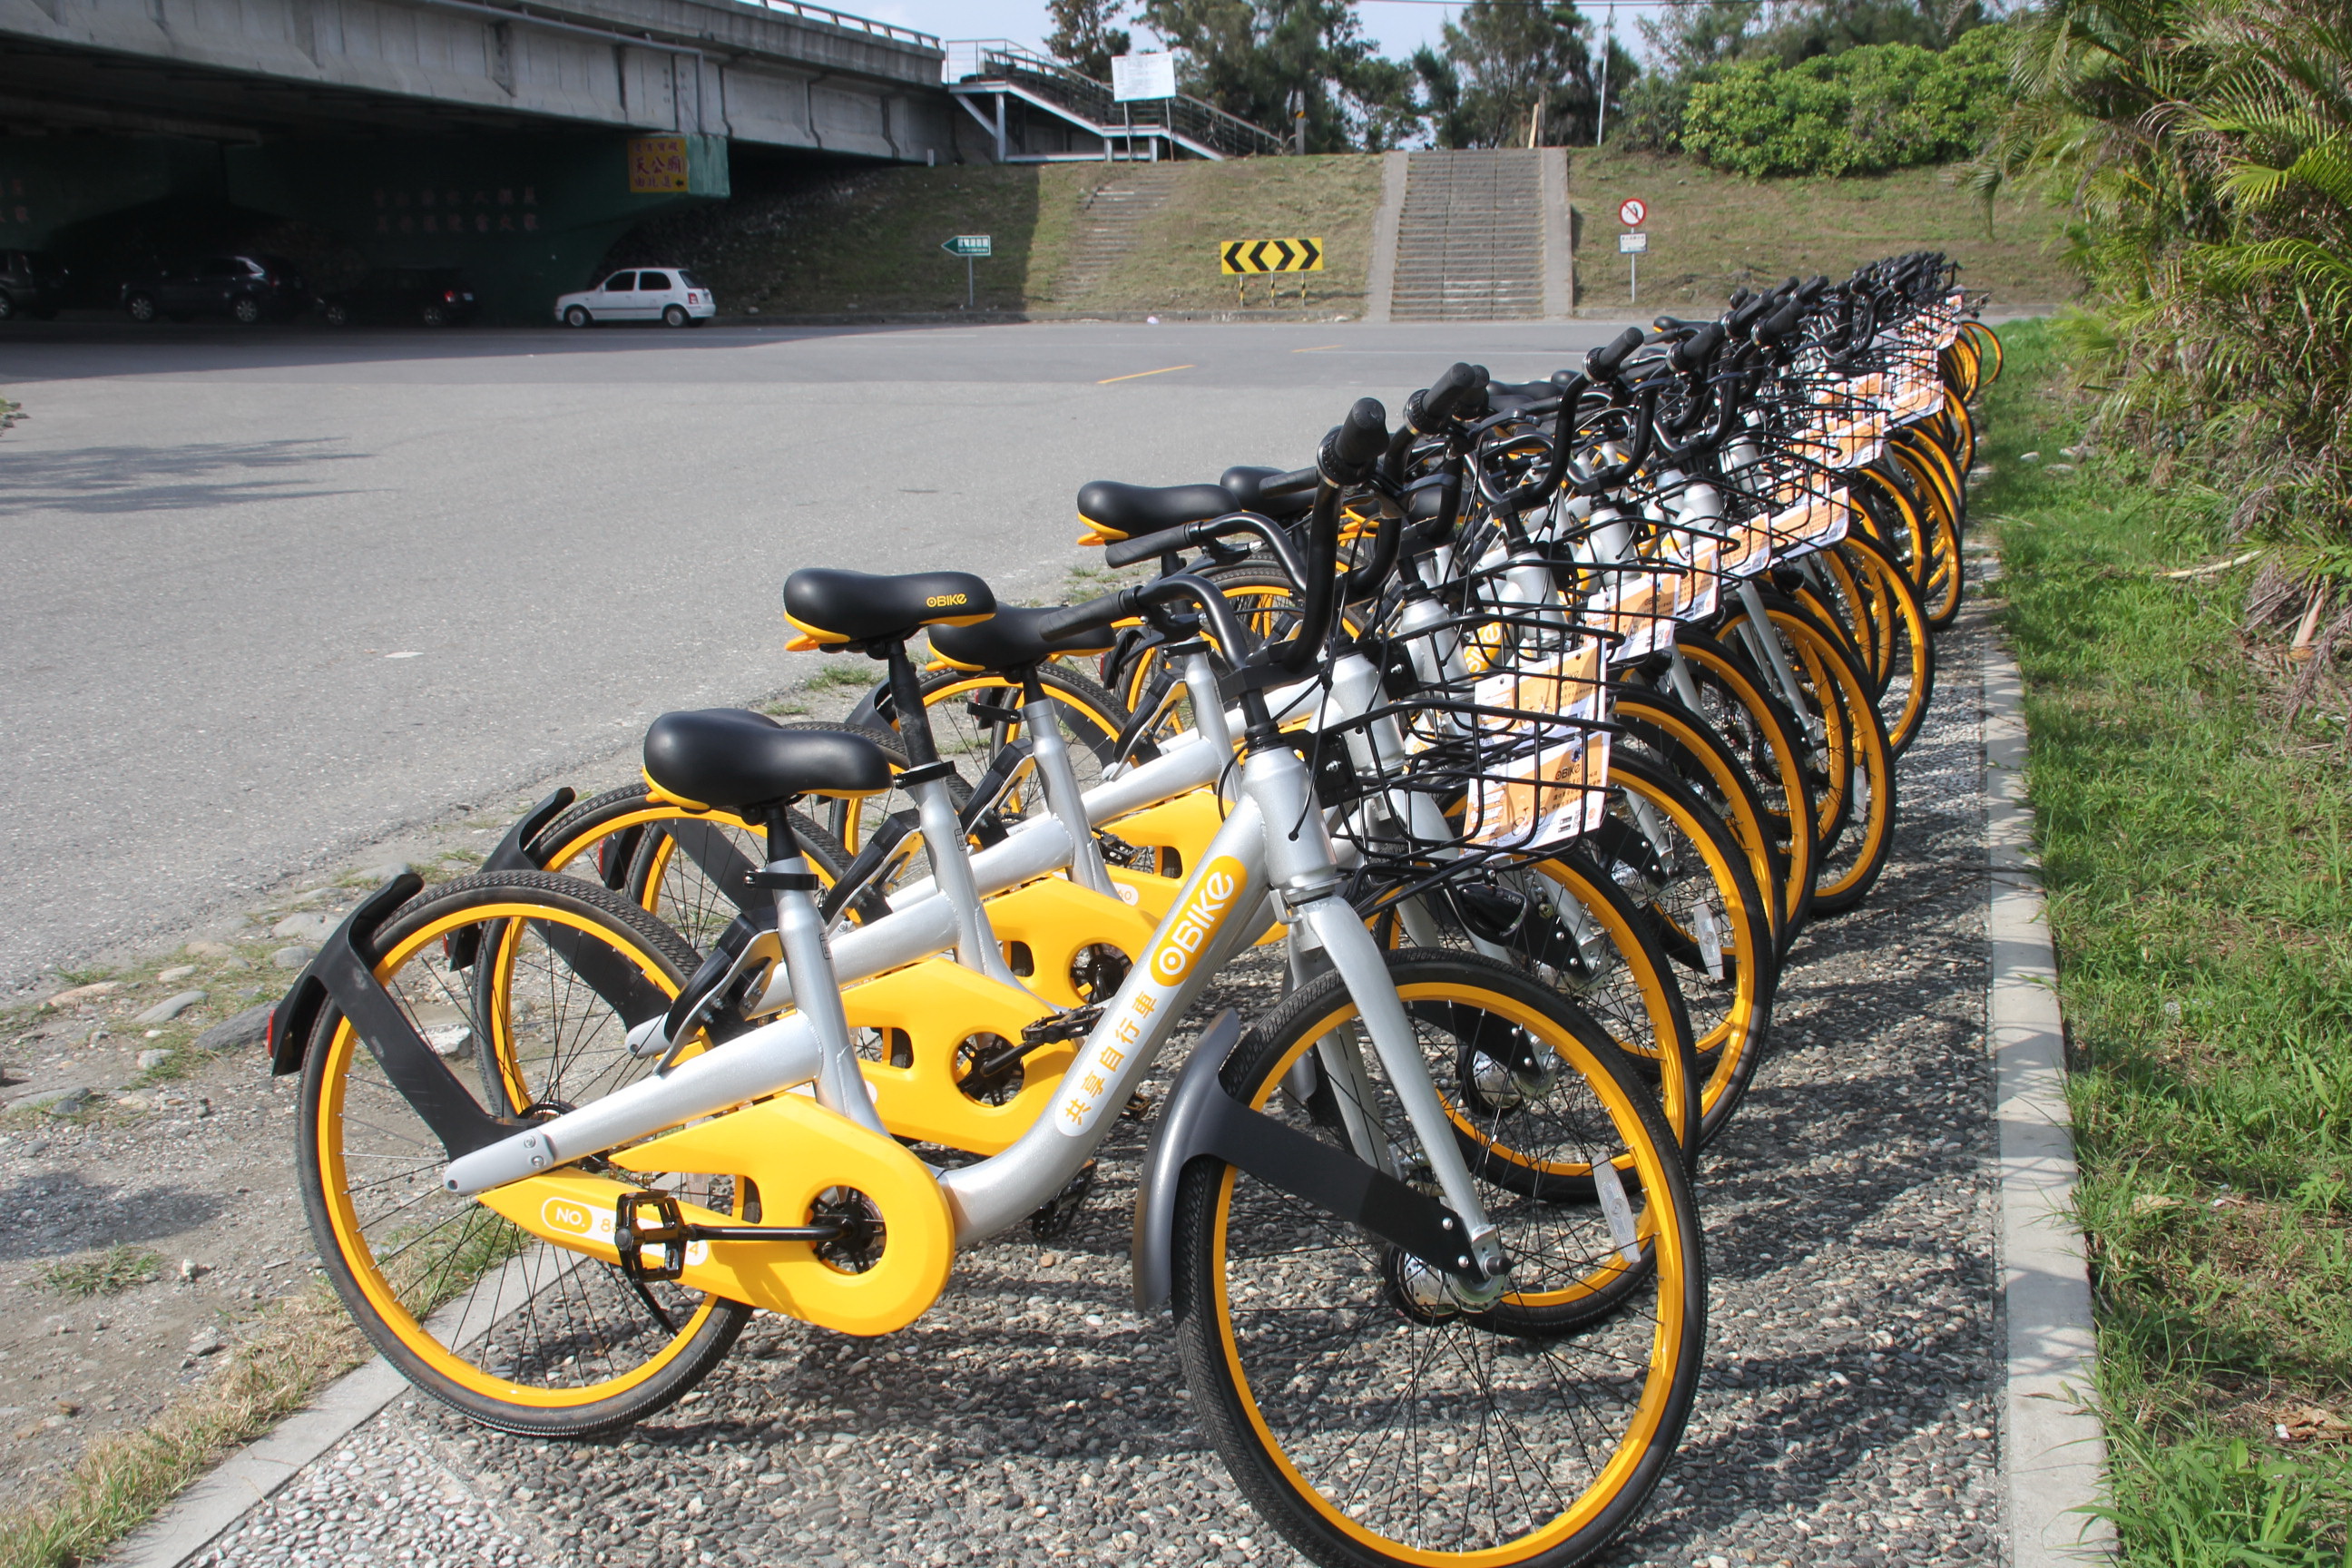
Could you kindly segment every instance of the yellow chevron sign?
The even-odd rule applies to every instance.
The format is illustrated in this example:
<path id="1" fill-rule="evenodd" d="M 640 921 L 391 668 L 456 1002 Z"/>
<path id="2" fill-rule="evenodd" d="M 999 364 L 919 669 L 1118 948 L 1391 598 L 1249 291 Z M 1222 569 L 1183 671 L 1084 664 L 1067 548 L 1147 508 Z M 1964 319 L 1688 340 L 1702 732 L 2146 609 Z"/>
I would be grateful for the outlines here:
<path id="1" fill-rule="evenodd" d="M 1296 238 L 1244 239 L 1219 243 L 1220 271 L 1226 275 L 1287 273 L 1324 270 L 1323 242 L 1320 237 Z"/>

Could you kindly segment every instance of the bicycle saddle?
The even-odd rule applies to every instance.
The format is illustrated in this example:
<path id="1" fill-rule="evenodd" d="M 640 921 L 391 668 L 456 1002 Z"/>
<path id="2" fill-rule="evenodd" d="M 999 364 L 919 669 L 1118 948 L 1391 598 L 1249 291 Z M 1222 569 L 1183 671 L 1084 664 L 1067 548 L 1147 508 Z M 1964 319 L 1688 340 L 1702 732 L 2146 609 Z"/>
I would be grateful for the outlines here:
<path id="1" fill-rule="evenodd" d="M 1238 510 L 1232 494 L 1220 485 L 1203 484 L 1150 487 L 1100 479 L 1085 484 L 1077 493 L 1076 503 L 1080 520 L 1095 532 L 1082 542 L 1113 542 L 1133 536 L 1155 532 Z"/>
<path id="2" fill-rule="evenodd" d="M 785 580 L 783 598 L 786 619 L 803 635 L 787 646 L 795 650 L 904 640 L 924 626 L 971 624 L 996 612 L 992 589 L 979 577 L 961 572 L 934 572 L 880 576 L 845 569 L 796 570 Z"/>
<path id="3" fill-rule="evenodd" d="M 1560 388 L 1548 380 L 1523 384 L 1489 382 L 1486 387 L 1489 406 L 1496 412 L 1545 403 L 1556 403 L 1560 395 Z"/>
<path id="4" fill-rule="evenodd" d="M 1004 608 L 987 619 L 969 625 L 934 626 L 929 638 L 935 656 L 957 668 L 969 670 L 1004 670 L 1039 664 L 1063 654 L 1098 653 L 1110 649 L 1117 637 L 1116 629 L 1108 627 L 1076 634 L 1068 639 L 1047 642 L 1038 628 L 1045 617 L 1055 612 L 1053 608 Z"/>
<path id="5" fill-rule="evenodd" d="M 1256 466 L 1238 466 L 1226 469 L 1218 482 L 1234 502 L 1232 510 L 1253 511 L 1276 517 L 1305 510 L 1313 503 L 1317 472 L 1313 468 L 1287 471 Z"/>
<path id="6" fill-rule="evenodd" d="M 729 810 L 767 805 L 806 795 L 858 795 L 878 793 L 889 786 L 890 770 L 885 752 L 871 739 L 846 730 L 787 729 L 764 715 L 748 710 L 719 709 L 667 712 L 656 720 L 647 731 L 643 750 L 645 774 L 655 786 L 681 804 Z"/>

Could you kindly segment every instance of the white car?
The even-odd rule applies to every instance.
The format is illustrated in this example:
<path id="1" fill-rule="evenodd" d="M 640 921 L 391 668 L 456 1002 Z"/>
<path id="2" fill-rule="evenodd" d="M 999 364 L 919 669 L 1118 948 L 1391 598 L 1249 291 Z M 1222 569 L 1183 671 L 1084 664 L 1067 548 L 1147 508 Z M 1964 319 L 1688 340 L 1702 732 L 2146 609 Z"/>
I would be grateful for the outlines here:
<path id="1" fill-rule="evenodd" d="M 671 327 L 703 326 L 716 312 L 714 295 L 686 270 L 676 268 L 618 270 L 592 289 L 561 295 L 555 304 L 556 319 L 572 327 L 586 327 L 598 321 L 659 321 Z"/>

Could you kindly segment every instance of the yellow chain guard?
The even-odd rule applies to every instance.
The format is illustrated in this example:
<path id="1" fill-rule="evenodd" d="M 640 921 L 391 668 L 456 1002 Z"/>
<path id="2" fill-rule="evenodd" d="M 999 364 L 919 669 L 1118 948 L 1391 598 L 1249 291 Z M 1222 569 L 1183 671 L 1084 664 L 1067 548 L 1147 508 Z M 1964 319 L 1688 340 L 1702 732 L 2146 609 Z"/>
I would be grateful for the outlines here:
<path id="1" fill-rule="evenodd" d="M 845 989 L 841 996 L 850 1027 L 903 1032 L 909 1066 L 890 1066 L 891 1047 L 886 1043 L 883 1060 L 860 1063 L 879 1114 L 893 1134 L 985 1155 L 998 1152 L 1018 1139 L 1051 1101 L 1055 1083 L 1076 1054 L 1073 1044 L 1043 1047 L 1024 1060 L 1024 1088 L 1004 1105 L 991 1105 L 971 1099 L 958 1086 L 954 1070 L 957 1049 L 970 1037 L 984 1033 L 1018 1043 L 1024 1027 L 1052 1011 L 1034 996 L 964 968 L 948 957 L 934 957 Z"/>
<path id="2" fill-rule="evenodd" d="M 882 1217 L 887 1237 L 879 1258 L 864 1273 L 845 1273 L 819 1259 L 809 1244 L 790 1242 L 695 1243 L 689 1247 L 680 1284 L 846 1333 L 869 1336 L 891 1332 L 918 1318 L 944 1289 L 954 1258 L 954 1228 L 945 1200 L 929 1171 L 908 1151 L 798 1094 L 782 1094 L 616 1152 L 613 1164 L 653 1173 L 734 1175 L 755 1183 L 765 1224 L 803 1224 L 817 1195 L 835 1186 L 854 1188 L 872 1202 Z M 616 1265 L 612 1239 L 615 1201 L 633 1187 L 571 1169 L 494 1188 L 478 1200 L 525 1230 L 558 1246 Z M 681 1205 L 687 1220 L 710 1226 L 750 1223 L 691 1205 Z"/>
<path id="3" fill-rule="evenodd" d="M 1019 942 L 1029 950 L 1034 973 L 1023 977 L 1024 985 L 1056 1006 L 1077 1006 L 1089 1000 L 1076 993 L 1071 971 L 1080 953 L 1090 946 L 1109 946 L 1134 963 L 1146 951 L 1159 918 L 1120 900 L 1092 892 L 1066 879 L 1055 877 L 1036 880 L 985 902 L 989 923 L 1002 946 Z"/>

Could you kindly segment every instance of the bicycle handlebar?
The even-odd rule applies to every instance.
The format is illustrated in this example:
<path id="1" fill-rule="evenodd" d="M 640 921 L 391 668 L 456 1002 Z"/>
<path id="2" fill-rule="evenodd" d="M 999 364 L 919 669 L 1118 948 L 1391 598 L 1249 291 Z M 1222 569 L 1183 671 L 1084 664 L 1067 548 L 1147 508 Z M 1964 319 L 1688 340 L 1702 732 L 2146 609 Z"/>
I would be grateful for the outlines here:
<path id="1" fill-rule="evenodd" d="M 1208 544 L 1212 540 L 1248 532 L 1260 539 L 1296 582 L 1301 572 L 1287 532 L 1273 521 L 1259 514 L 1244 511 L 1182 524 L 1178 527 L 1115 542 L 1106 548 L 1105 563 L 1115 568 L 1136 564 L 1161 554 Z"/>
<path id="2" fill-rule="evenodd" d="M 1327 486 L 1342 489 L 1364 483 L 1389 444 L 1385 407 L 1376 399 L 1365 397 L 1354 404 L 1343 422 L 1328 433 L 1318 452 L 1317 467 Z"/>
<path id="3" fill-rule="evenodd" d="M 1640 328 L 1629 328 L 1610 343 L 1588 353 L 1585 362 L 1586 374 L 1594 381 L 1613 380 L 1625 360 L 1646 340 Z"/>
<path id="4" fill-rule="evenodd" d="M 1484 397 L 1471 401 L 1473 394 L 1482 393 L 1490 377 L 1486 367 L 1457 362 L 1425 390 L 1412 394 L 1404 404 L 1402 424 L 1415 436 L 1429 436 L 1441 431 L 1458 408 L 1468 403 L 1467 412 L 1475 413 Z"/>
<path id="5" fill-rule="evenodd" d="M 1230 663 L 1238 664 L 1243 657 L 1242 632 L 1222 591 L 1193 574 L 1181 573 L 1124 588 L 1080 605 L 1051 612 L 1038 623 L 1039 635 L 1048 642 L 1061 640 L 1141 615 L 1149 605 L 1189 601 L 1200 611 Z"/>

